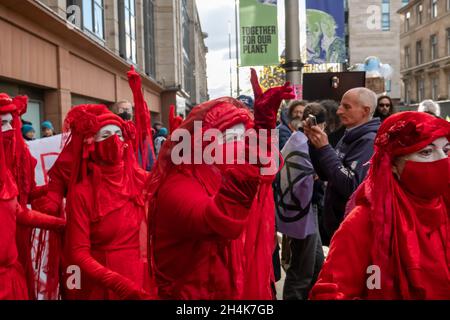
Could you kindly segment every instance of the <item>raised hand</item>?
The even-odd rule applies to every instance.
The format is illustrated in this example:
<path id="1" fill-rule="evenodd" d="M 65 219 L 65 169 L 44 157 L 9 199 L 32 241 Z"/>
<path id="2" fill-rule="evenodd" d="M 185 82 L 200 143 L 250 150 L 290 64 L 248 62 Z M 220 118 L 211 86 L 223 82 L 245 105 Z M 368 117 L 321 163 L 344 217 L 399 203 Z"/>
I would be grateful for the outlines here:
<path id="1" fill-rule="evenodd" d="M 251 72 L 251 82 L 254 94 L 255 100 L 254 106 L 255 126 L 256 129 L 274 129 L 276 126 L 276 122 L 277 116 L 282 100 L 290 100 L 295 98 L 295 96 L 289 82 L 286 82 L 284 86 L 275 87 L 263 92 L 259 84 L 258 78 L 255 70 L 252 67 Z"/>
<path id="2" fill-rule="evenodd" d="M 173 105 L 170 106 L 169 119 L 169 126 L 170 134 L 171 134 L 180 126 L 183 121 L 183 118 L 180 116 L 176 116 L 175 113 L 175 106 Z"/>

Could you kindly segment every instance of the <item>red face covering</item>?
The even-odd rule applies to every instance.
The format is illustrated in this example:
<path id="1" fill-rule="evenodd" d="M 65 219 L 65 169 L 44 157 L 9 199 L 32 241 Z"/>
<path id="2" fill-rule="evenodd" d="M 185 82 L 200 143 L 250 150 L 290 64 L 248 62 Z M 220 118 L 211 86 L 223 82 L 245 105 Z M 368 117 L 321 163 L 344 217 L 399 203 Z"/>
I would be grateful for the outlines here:
<path id="1" fill-rule="evenodd" d="M 5 161 L 8 168 L 12 168 L 11 167 L 13 160 L 14 148 L 13 150 L 14 142 L 14 138 L 15 132 L 14 130 L 10 130 L 2 133 L 3 137 L 3 145 L 5 157 Z"/>
<path id="2" fill-rule="evenodd" d="M 448 189 L 449 179 L 449 158 L 444 159 L 432 162 L 422 162 L 406 161 L 405 167 L 401 175 L 400 182 L 403 187 L 415 196 L 425 199 L 433 199 L 446 193 Z"/>
<path id="3" fill-rule="evenodd" d="M 114 165 L 118 164 L 123 160 L 124 152 L 124 148 L 125 146 L 123 140 L 122 142 L 116 134 L 104 140 L 99 142 L 95 142 L 95 160 L 98 160 L 108 165 Z"/>

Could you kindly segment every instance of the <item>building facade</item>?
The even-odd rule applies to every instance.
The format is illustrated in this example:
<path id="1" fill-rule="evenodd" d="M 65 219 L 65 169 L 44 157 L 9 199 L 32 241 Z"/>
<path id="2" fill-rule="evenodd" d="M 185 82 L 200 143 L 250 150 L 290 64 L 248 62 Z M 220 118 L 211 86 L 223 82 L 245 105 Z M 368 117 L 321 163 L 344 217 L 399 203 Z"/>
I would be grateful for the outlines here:
<path id="1" fill-rule="evenodd" d="M 132 64 L 141 73 L 145 98 L 151 111 L 153 120 L 161 120 L 167 124 L 169 105 L 177 104 L 177 112 L 183 114 L 192 106 L 208 99 L 206 79 L 206 47 L 194 0 L 0 0 L 0 33 L 2 37 L 0 45 L 0 92 L 6 92 L 11 95 L 26 94 L 30 99 L 29 109 L 24 119 L 32 121 L 38 133 L 40 121 L 51 120 L 59 131 L 64 118 L 71 106 L 84 103 L 103 103 L 109 105 L 121 100 L 132 100 L 132 94 L 127 82 L 126 73 Z"/>
<path id="2" fill-rule="evenodd" d="M 385 86 L 386 93 L 391 96 L 394 100 L 399 101 L 401 97 L 400 62 L 400 46 L 399 41 L 401 20 L 397 12 L 402 6 L 408 3 L 408 0 L 371 0 L 367 1 L 353 0 L 347 0 L 346 9 L 348 12 L 348 37 L 347 35 L 349 61 L 350 65 L 361 63 L 369 56 L 374 56 L 379 57 L 382 63 L 391 65 L 393 69 L 393 75 L 391 79 L 386 81 Z"/>
<path id="3" fill-rule="evenodd" d="M 398 11 L 402 21 L 400 41 L 401 51 L 401 75 L 403 82 L 402 98 L 409 104 L 413 106 L 426 99 L 438 101 L 447 108 L 446 115 L 450 110 L 450 77 L 450 0 L 414 0 Z"/>

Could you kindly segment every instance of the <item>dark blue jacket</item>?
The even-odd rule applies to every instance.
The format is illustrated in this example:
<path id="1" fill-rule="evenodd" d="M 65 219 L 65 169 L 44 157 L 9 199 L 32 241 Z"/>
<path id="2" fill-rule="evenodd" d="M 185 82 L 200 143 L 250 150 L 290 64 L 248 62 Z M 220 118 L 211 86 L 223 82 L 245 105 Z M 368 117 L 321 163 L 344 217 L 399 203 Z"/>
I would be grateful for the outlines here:
<path id="1" fill-rule="evenodd" d="M 342 221 L 344 216 L 346 203 L 352 194 L 364 179 L 369 168 L 368 163 L 372 156 L 375 137 L 380 125 L 380 118 L 375 118 L 365 124 L 346 132 L 334 150 L 330 145 L 317 149 L 310 145 L 310 154 L 313 165 L 317 173 L 322 181 L 327 181 L 327 186 L 324 203 L 324 217 L 323 217 L 324 229 L 330 238 L 337 229 Z"/>
<path id="2" fill-rule="evenodd" d="M 278 132 L 279 136 L 279 150 L 281 151 L 284 146 L 291 136 L 292 132 L 288 125 L 289 123 L 289 118 L 287 114 L 287 110 L 285 109 L 283 110 L 282 110 L 280 118 L 281 122 L 281 124 L 276 128 L 280 131 Z"/>

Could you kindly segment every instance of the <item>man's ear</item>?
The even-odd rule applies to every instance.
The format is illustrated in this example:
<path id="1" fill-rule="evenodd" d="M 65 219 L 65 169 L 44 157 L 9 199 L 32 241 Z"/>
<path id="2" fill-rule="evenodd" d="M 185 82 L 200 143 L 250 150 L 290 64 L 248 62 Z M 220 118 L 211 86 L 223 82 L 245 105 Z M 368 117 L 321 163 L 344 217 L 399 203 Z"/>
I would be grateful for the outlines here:
<path id="1" fill-rule="evenodd" d="M 371 108 L 367 106 L 363 106 L 364 112 L 366 117 L 369 117 L 371 113 Z"/>

